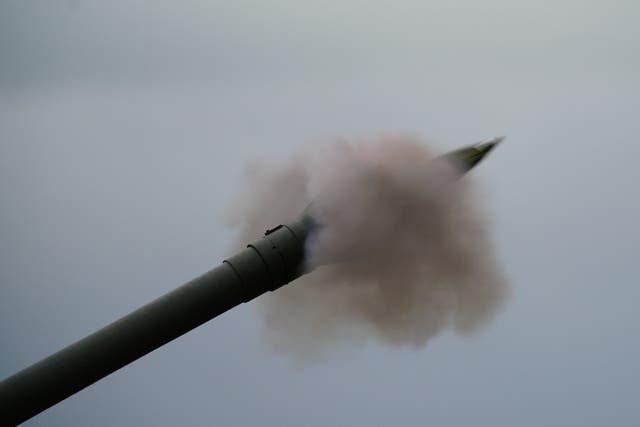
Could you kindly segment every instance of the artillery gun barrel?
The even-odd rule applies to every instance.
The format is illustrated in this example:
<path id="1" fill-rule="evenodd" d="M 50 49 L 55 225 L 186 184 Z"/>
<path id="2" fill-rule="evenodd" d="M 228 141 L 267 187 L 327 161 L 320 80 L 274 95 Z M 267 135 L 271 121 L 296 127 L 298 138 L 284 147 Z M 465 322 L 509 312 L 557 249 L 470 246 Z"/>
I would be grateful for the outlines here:
<path id="1" fill-rule="evenodd" d="M 264 237 L 225 261 L 221 265 L 147 304 L 103 328 L 6 379 L 0 383 L 0 425 L 15 425 L 25 421 L 46 409 L 161 346 L 215 317 L 240 304 L 249 301 L 266 292 L 274 290 L 293 280 L 301 274 L 307 225 L 304 218 L 296 222 L 267 231 Z"/>

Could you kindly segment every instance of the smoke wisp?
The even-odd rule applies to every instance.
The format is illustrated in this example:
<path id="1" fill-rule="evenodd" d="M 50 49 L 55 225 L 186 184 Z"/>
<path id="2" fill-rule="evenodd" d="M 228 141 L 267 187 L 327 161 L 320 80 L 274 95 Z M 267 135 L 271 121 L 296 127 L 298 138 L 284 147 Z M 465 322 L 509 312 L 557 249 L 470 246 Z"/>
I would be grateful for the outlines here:
<path id="1" fill-rule="evenodd" d="M 234 215 L 241 228 L 240 241 L 245 242 L 255 238 L 268 227 L 294 219 L 306 208 L 319 226 L 307 239 L 307 266 L 314 271 L 260 300 L 267 343 L 276 350 L 292 354 L 295 358 L 306 359 L 325 354 L 337 344 L 361 343 L 373 339 L 389 345 L 421 347 L 447 327 L 463 334 L 472 333 L 493 317 L 507 295 L 507 287 L 494 255 L 488 229 L 468 176 L 458 180 L 460 174 L 445 161 L 434 157 L 424 145 L 412 139 L 396 138 L 360 143 L 340 142 L 300 154 L 287 163 L 276 166 L 256 164 L 249 175 L 249 194 L 239 202 Z"/>

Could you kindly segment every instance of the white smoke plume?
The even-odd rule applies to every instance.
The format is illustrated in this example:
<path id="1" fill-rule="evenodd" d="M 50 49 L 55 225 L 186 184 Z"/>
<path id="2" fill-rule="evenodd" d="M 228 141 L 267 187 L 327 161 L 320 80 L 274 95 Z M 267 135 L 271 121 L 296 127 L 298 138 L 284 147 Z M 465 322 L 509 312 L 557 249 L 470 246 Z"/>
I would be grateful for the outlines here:
<path id="1" fill-rule="evenodd" d="M 321 225 L 307 240 L 307 266 L 315 270 L 290 284 L 259 299 L 264 318 L 265 338 L 271 347 L 303 360 L 323 355 L 340 344 L 363 343 L 372 339 L 393 346 L 423 347 L 429 340 L 448 327 L 462 334 L 472 333 L 492 318 L 506 297 L 507 287 L 495 258 L 487 226 L 468 176 L 459 179 L 459 173 L 442 159 L 435 159 L 424 144 L 408 138 L 394 138 L 368 142 L 340 142 L 300 154 L 286 164 L 274 166 L 259 164 L 253 166 L 247 193 L 233 213 L 241 228 L 240 241 L 245 243 L 256 238 L 268 227 L 297 218 L 307 205 L 313 219 Z"/>

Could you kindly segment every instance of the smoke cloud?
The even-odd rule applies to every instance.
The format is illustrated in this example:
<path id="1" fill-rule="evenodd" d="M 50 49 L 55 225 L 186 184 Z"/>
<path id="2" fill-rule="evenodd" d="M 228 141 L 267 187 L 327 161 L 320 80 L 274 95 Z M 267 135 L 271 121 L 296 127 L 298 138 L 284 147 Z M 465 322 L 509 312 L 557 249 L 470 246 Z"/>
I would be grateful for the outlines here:
<path id="1" fill-rule="evenodd" d="M 287 163 L 276 166 L 255 163 L 248 175 L 250 194 L 239 200 L 233 215 L 241 230 L 240 241 L 244 243 L 255 238 L 267 228 L 298 217 L 305 208 L 320 226 L 308 237 L 306 264 L 313 272 L 260 299 L 266 340 L 271 347 L 301 360 L 322 356 L 340 344 L 364 343 L 373 340 L 393 346 L 421 348 L 433 337 L 448 328 L 462 334 L 471 334 L 492 318 L 506 297 L 507 287 L 495 258 L 487 226 L 468 176 L 459 179 L 459 173 L 444 160 L 435 158 L 424 144 L 407 137 L 366 142 L 340 142 L 299 154 Z"/>

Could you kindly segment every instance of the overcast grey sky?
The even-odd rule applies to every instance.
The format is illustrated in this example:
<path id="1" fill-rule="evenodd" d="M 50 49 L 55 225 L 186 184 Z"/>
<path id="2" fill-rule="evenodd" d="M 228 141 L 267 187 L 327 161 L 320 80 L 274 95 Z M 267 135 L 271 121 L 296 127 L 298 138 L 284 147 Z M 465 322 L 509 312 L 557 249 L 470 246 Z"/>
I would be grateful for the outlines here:
<path id="1" fill-rule="evenodd" d="M 202 425 L 282 425 L 589 426 L 640 424 L 640 334 L 637 317 L 640 290 L 636 271 L 640 249 L 638 182 L 640 87 L 640 5 L 635 1 L 573 0 L 505 1 L 244 1 L 2 1 L 0 11 L 0 377 L 7 376 L 220 263 L 234 235 L 224 223 L 225 206 L 241 188 L 243 170 L 252 158 L 287 156 L 299 147 L 343 137 L 364 138 L 387 134 L 415 134 L 445 150 L 503 133 L 509 138 L 473 175 L 481 183 L 493 221 L 497 248 L 514 292 L 504 311 L 482 332 L 468 339 L 444 333 L 421 351 L 390 349 L 374 344 L 338 354 L 318 365 L 296 370 L 280 355 L 270 353 L 260 341 L 261 322 L 255 303 L 245 304 L 121 370 L 29 421 L 31 426 Z"/>

